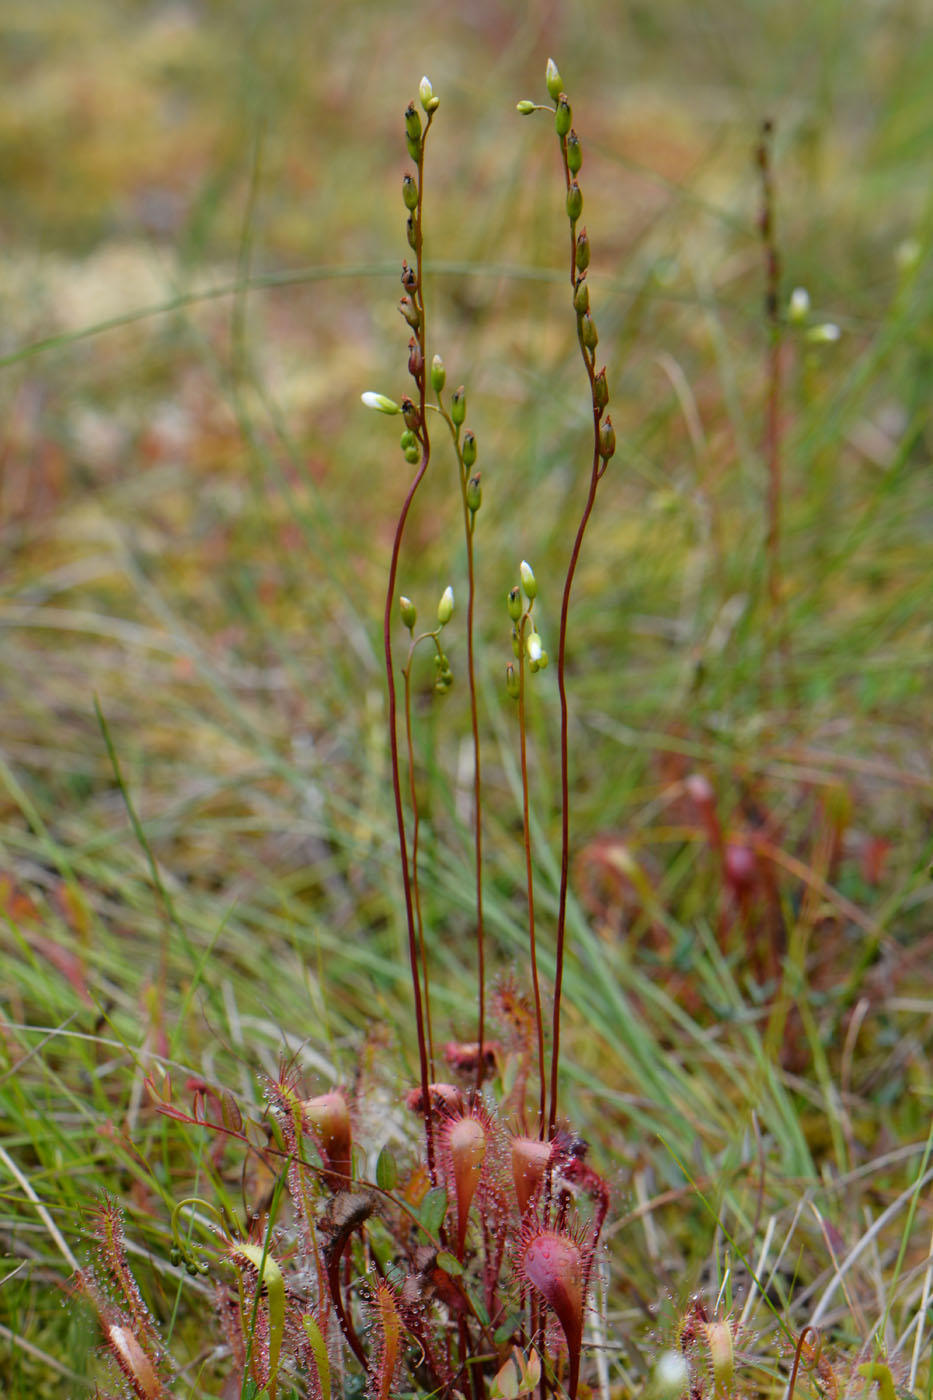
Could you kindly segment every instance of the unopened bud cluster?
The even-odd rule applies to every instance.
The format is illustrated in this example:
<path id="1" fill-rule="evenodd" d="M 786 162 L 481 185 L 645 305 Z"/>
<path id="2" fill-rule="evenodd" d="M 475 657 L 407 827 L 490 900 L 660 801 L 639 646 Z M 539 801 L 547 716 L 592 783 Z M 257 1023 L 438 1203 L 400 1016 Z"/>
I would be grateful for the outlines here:
<path id="1" fill-rule="evenodd" d="M 514 585 L 507 596 L 507 611 L 512 624 L 512 648 L 516 658 L 526 657 L 531 672 L 535 673 L 548 665 L 548 656 L 541 639 L 531 620 L 531 614 L 538 590 L 536 578 L 530 564 L 523 560 L 520 565 L 520 585 Z M 511 662 L 506 669 L 506 689 L 509 697 L 518 700 L 522 684 L 514 666 Z"/>

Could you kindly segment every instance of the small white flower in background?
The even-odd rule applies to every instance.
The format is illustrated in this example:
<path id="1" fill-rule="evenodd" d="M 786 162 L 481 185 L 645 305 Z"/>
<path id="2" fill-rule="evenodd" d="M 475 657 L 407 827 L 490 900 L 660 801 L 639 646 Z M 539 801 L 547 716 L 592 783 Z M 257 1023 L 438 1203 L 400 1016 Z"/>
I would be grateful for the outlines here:
<path id="1" fill-rule="evenodd" d="M 839 341 L 841 334 L 840 327 L 834 323 L 828 322 L 812 327 L 807 333 L 807 340 L 815 344 L 827 344 Z"/>
<path id="2" fill-rule="evenodd" d="M 802 324 L 808 317 L 810 310 L 810 297 L 806 289 L 802 287 L 796 287 L 791 294 L 788 306 L 788 318 L 792 324 Z"/>
<path id="3" fill-rule="evenodd" d="M 671 1349 L 661 1354 L 656 1364 L 652 1377 L 656 1394 L 663 1400 L 674 1400 L 685 1392 L 689 1383 L 689 1368 L 686 1360 L 682 1353 Z"/>

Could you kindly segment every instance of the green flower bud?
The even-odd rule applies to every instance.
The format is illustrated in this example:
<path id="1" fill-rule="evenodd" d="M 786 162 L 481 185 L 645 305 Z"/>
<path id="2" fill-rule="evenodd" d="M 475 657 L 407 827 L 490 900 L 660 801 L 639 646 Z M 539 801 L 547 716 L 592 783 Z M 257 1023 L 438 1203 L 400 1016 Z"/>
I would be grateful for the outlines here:
<path id="1" fill-rule="evenodd" d="M 466 413 L 466 399 L 465 388 L 461 385 L 453 394 L 451 402 L 451 417 L 454 424 L 459 427 L 464 424 Z"/>
<path id="2" fill-rule="evenodd" d="M 580 141 L 575 131 L 571 130 L 568 137 L 566 146 L 568 167 L 572 175 L 576 175 L 582 167 L 582 150 Z"/>
<path id="3" fill-rule="evenodd" d="M 421 455 L 420 449 L 416 443 L 405 449 L 404 454 L 405 459 L 408 463 L 413 465 L 420 461 Z"/>
<path id="4" fill-rule="evenodd" d="M 414 102 L 410 102 L 405 111 L 405 121 L 406 135 L 409 140 L 418 143 L 420 139 L 422 131 L 422 125 L 420 117 L 416 109 Z"/>
<path id="5" fill-rule="evenodd" d="M 523 115 L 528 115 L 532 113 L 536 110 L 536 104 L 529 100 L 523 100 L 517 103 L 517 111 Z"/>
<path id="6" fill-rule="evenodd" d="M 573 305 L 576 312 L 580 317 L 589 311 L 590 302 L 588 285 L 583 277 L 579 277 L 577 281 L 573 299 Z"/>
<path id="7" fill-rule="evenodd" d="M 520 565 L 520 572 L 521 582 L 524 589 L 525 593 L 529 600 L 533 600 L 536 596 L 537 592 L 537 586 L 535 577 L 532 568 L 527 562 L 523 560 Z"/>
<path id="8" fill-rule="evenodd" d="M 605 367 L 603 367 L 594 378 L 593 391 L 593 399 L 595 407 L 601 412 L 607 407 L 609 400 L 609 394 L 606 376 Z"/>
<path id="9" fill-rule="evenodd" d="M 415 140 L 410 137 L 406 137 L 406 146 L 411 159 L 417 163 L 420 159 L 421 155 L 421 144 L 420 140 Z"/>
<path id="10" fill-rule="evenodd" d="M 547 653 L 543 648 L 537 661 L 538 668 L 542 670 L 547 668 L 549 658 Z"/>
<path id="11" fill-rule="evenodd" d="M 405 595 L 399 596 L 399 604 L 402 621 L 406 628 L 410 631 L 414 629 L 417 618 L 417 614 L 415 606 L 411 600 Z"/>
<path id="12" fill-rule="evenodd" d="M 402 411 L 399 405 L 383 394 L 371 391 L 366 391 L 360 397 L 365 406 L 386 414 L 397 414 Z"/>
<path id="13" fill-rule="evenodd" d="M 449 584 L 444 591 L 438 604 L 437 613 L 438 622 L 442 626 L 446 625 L 450 620 L 453 614 L 454 608 L 454 596 L 452 588 Z"/>
<path id="14" fill-rule="evenodd" d="M 806 321 L 810 310 L 810 298 L 805 288 L 797 287 L 793 291 L 790 297 L 788 307 L 788 318 L 791 324 L 801 325 Z"/>
<path id="15" fill-rule="evenodd" d="M 413 251 L 417 251 L 417 235 L 415 217 L 413 212 L 409 217 L 406 224 L 407 238 L 409 244 Z"/>
<path id="16" fill-rule="evenodd" d="M 431 376 L 432 389 L 439 394 L 443 389 L 446 381 L 446 371 L 442 360 L 440 356 L 435 354 L 432 361 Z"/>
<path id="17" fill-rule="evenodd" d="M 406 427 L 403 431 L 400 437 L 400 448 L 404 451 L 413 446 L 417 446 L 417 440 L 414 433 L 410 429 Z"/>
<path id="18" fill-rule="evenodd" d="M 614 454 L 616 449 L 616 436 L 611 419 L 608 414 L 600 426 L 599 435 L 599 446 L 600 456 L 607 462 Z"/>
<path id="19" fill-rule="evenodd" d="M 506 690 L 509 697 L 515 700 L 519 699 L 520 689 L 520 683 L 513 664 L 509 663 L 506 668 Z"/>
<path id="20" fill-rule="evenodd" d="M 835 343 L 840 339 L 841 333 L 839 326 L 834 323 L 822 323 L 811 328 L 806 334 L 806 339 L 810 342 L 816 344 L 822 344 Z"/>
<path id="21" fill-rule="evenodd" d="M 572 180 L 567 192 L 566 207 L 568 216 L 574 223 L 578 219 L 582 211 L 583 203 L 583 198 L 582 193 L 576 181 Z"/>
<path id="22" fill-rule="evenodd" d="M 469 469 L 474 465 L 477 454 L 476 441 L 475 436 L 471 430 L 467 430 L 463 437 L 462 448 L 462 459 L 465 466 Z"/>
<path id="23" fill-rule="evenodd" d="M 182 1263 L 182 1255 L 181 1251 L 177 1246 L 173 1246 L 170 1251 L 169 1259 L 172 1266 L 177 1267 Z"/>
<path id="24" fill-rule="evenodd" d="M 590 351 L 594 351 L 598 343 L 598 332 L 591 314 L 587 311 L 582 318 L 582 324 L 581 333 L 584 346 Z"/>
<path id="25" fill-rule="evenodd" d="M 512 644 L 513 652 L 517 659 L 520 655 L 520 643 L 518 631 L 513 628 L 512 639 Z"/>
<path id="26" fill-rule="evenodd" d="M 555 112 L 555 128 L 558 135 L 562 137 L 566 136 L 570 130 L 572 119 L 571 107 L 565 95 L 561 93 Z"/>
<path id="27" fill-rule="evenodd" d="M 582 274 L 587 269 L 590 259 L 590 247 L 586 228 L 584 227 L 577 236 L 575 259 L 577 271 Z"/>
<path id="28" fill-rule="evenodd" d="M 474 513 L 480 508 L 482 500 L 481 481 L 481 477 L 478 472 L 469 478 L 466 489 L 466 503 L 469 510 Z"/>
<path id="29" fill-rule="evenodd" d="M 402 186 L 403 200 L 407 209 L 411 211 L 416 209 L 418 202 L 418 190 L 417 183 L 411 175 L 407 173 L 403 176 Z"/>
<path id="30" fill-rule="evenodd" d="M 432 85 L 427 76 L 423 76 L 419 85 L 419 96 L 423 107 L 427 114 L 436 110 L 439 105 L 439 99 L 434 94 Z"/>
<path id="31" fill-rule="evenodd" d="M 522 604 L 520 588 L 516 585 L 509 591 L 507 604 L 509 616 L 513 622 L 517 622 L 521 616 L 522 612 Z"/>
<path id="32" fill-rule="evenodd" d="M 551 98 L 556 102 L 562 93 L 563 87 L 561 76 L 553 59 L 548 58 L 546 69 L 546 82 L 547 90 Z"/>

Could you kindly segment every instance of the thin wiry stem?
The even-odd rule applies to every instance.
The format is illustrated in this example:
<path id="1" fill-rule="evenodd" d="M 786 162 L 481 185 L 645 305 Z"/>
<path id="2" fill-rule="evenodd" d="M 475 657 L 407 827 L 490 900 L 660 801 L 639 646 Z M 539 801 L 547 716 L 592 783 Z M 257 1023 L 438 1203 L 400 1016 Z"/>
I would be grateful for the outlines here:
<path id="1" fill-rule="evenodd" d="M 418 425 L 413 430 L 422 448 L 418 469 L 405 497 L 394 533 L 384 610 L 383 629 L 384 653 L 388 695 L 388 725 L 393 789 L 406 913 L 410 967 L 418 1043 L 427 1162 L 432 1184 L 436 1175 L 429 1082 L 429 1061 L 428 1048 L 430 1033 L 423 1008 L 421 979 L 423 966 L 420 961 L 400 776 L 396 690 L 391 632 L 399 560 L 405 527 L 412 502 L 428 468 L 431 450 L 426 418 L 426 379 L 425 364 L 426 330 L 423 299 L 422 258 L 423 247 L 422 218 L 424 147 L 433 114 L 428 115 L 417 162 L 418 202 L 413 216 L 415 265 L 413 283 L 407 290 L 419 313 L 417 339 L 421 365 L 413 372 L 418 390 Z"/>
<path id="2" fill-rule="evenodd" d="M 569 770 L 569 714 L 566 690 L 566 641 L 571 591 L 586 529 L 594 506 L 597 488 L 607 465 L 600 452 L 600 425 L 604 409 L 597 403 L 595 352 L 588 350 L 584 340 L 584 316 L 577 311 L 577 337 L 590 388 L 593 408 L 593 453 L 587 497 L 573 543 L 561 600 L 557 668 L 561 720 L 560 729 L 561 838 L 560 880 L 556 937 L 552 1036 L 550 1098 L 548 1137 L 554 1136 L 557 1114 L 560 1040 L 560 1015 L 566 936 L 566 916 L 569 876 L 570 819 Z M 577 250 L 576 219 L 570 216 L 570 283 L 575 293 L 578 283 L 576 257 Z M 562 135 L 559 140 L 566 187 L 569 192 L 573 178 L 568 164 L 567 137 Z"/>
<path id="3" fill-rule="evenodd" d="M 523 840 L 525 858 L 529 932 L 529 946 L 535 1013 L 539 1075 L 539 1137 L 543 1138 L 546 1118 L 546 1078 L 544 1056 L 543 1018 L 537 959 L 533 869 L 531 851 L 529 787 L 526 738 L 526 713 L 525 628 L 530 619 L 527 612 L 522 618 L 518 628 L 519 662 L 518 713 L 520 744 L 520 763 L 522 786 Z"/>
<path id="4" fill-rule="evenodd" d="M 412 821 L 411 874 L 412 891 L 423 980 L 424 1005 L 428 1047 L 429 1072 L 432 1082 L 435 1076 L 435 1069 L 430 1000 L 430 981 L 424 939 L 424 931 L 420 892 L 419 863 L 420 812 L 417 800 L 411 710 L 411 663 L 416 642 L 412 642 L 404 672 L 404 706 L 409 775 L 409 792 L 413 816 Z"/>

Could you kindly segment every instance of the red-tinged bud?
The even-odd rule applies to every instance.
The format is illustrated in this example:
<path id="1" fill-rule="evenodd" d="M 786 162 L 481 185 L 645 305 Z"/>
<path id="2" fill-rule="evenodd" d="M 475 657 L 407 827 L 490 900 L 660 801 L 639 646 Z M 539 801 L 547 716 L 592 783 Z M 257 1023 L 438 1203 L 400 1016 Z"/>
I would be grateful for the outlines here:
<path id="1" fill-rule="evenodd" d="M 567 135 L 571 128 L 572 114 L 569 102 L 565 94 L 561 93 L 558 100 L 555 112 L 555 128 L 558 135 L 562 137 Z"/>
<path id="2" fill-rule="evenodd" d="M 593 393 L 593 402 L 597 410 L 602 413 L 608 405 L 609 395 L 605 366 L 594 376 Z"/>
<path id="3" fill-rule="evenodd" d="M 566 203 L 567 214 L 572 222 L 576 222 L 579 218 L 582 211 L 583 203 L 582 191 L 574 178 L 571 182 L 567 192 Z"/>
<path id="4" fill-rule="evenodd" d="M 411 212 L 417 208 L 419 195 L 416 181 L 410 174 L 406 173 L 403 177 L 402 186 L 403 200 L 407 209 Z"/>
<path id="5" fill-rule="evenodd" d="M 573 302 L 574 309 L 580 317 L 589 311 L 590 301 L 588 285 L 584 276 L 580 276 L 577 281 L 574 293 Z"/>
<path id="6" fill-rule="evenodd" d="M 525 1234 L 520 1260 L 521 1270 L 528 1283 L 534 1287 L 557 1317 L 567 1342 L 570 1366 L 567 1390 L 570 1400 L 575 1400 L 578 1387 L 584 1304 L 584 1263 L 580 1246 L 571 1238 L 556 1231 L 537 1228 Z"/>
<path id="7" fill-rule="evenodd" d="M 328 1169 L 323 1174 L 325 1181 L 335 1190 L 345 1189 L 350 1183 L 352 1133 L 349 1109 L 345 1096 L 339 1091 L 330 1091 L 322 1095 L 303 1101 L 301 1106 L 304 1122 L 313 1135 Z"/>
<path id="8" fill-rule="evenodd" d="M 605 419 L 600 426 L 599 437 L 599 451 L 601 457 L 605 463 L 614 455 L 616 448 L 616 437 L 610 414 Z"/>
<path id="9" fill-rule="evenodd" d="M 572 175 L 576 175 L 582 167 L 582 150 L 579 138 L 575 132 L 571 129 L 567 141 L 567 159 L 568 167 Z"/>
<path id="10" fill-rule="evenodd" d="M 401 407 L 404 420 L 407 426 L 411 431 L 416 432 L 421 425 L 420 411 L 409 397 L 405 397 L 402 401 Z"/>
<path id="11" fill-rule="evenodd" d="M 595 322 L 588 311 L 582 318 L 581 334 L 584 346 L 591 352 L 595 351 L 598 341 L 598 334 Z"/>
<path id="12" fill-rule="evenodd" d="M 582 273 L 587 269 L 590 259 L 590 247 L 586 228 L 584 227 L 577 236 L 576 245 L 575 262 L 578 273 Z"/>
<path id="13" fill-rule="evenodd" d="M 417 276 L 414 269 L 405 260 L 402 264 L 401 282 L 406 291 L 410 293 L 417 288 Z"/>
<path id="14" fill-rule="evenodd" d="M 534 1199 L 544 1176 L 551 1154 L 551 1144 L 537 1139 L 522 1137 L 514 1137 L 511 1142 L 511 1157 L 514 1186 L 520 1213 L 524 1215 L 528 1206 Z"/>
<path id="15" fill-rule="evenodd" d="M 403 296 L 400 300 L 399 305 L 399 310 L 411 328 L 416 331 L 420 328 L 421 320 L 421 316 L 420 311 L 416 304 L 407 296 Z"/>
<path id="16" fill-rule="evenodd" d="M 409 342 L 409 351 L 408 368 L 411 375 L 417 379 L 420 378 L 424 368 L 424 358 L 419 345 L 416 339 L 412 337 Z"/>
<path id="17" fill-rule="evenodd" d="M 450 1122 L 445 1134 L 446 1149 L 449 1155 L 457 1214 L 457 1256 L 462 1258 L 470 1208 L 479 1183 L 486 1151 L 486 1133 L 480 1118 L 469 1115 Z"/>

